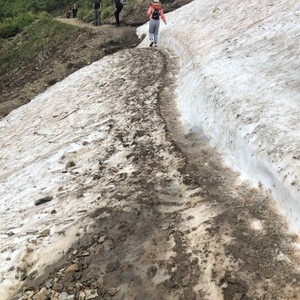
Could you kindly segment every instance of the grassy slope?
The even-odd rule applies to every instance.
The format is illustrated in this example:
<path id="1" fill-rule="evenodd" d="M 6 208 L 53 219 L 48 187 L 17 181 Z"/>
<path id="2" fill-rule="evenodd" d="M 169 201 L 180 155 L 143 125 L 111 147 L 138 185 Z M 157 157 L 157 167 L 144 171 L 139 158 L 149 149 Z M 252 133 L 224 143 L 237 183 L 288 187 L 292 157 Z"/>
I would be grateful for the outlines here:
<path id="1" fill-rule="evenodd" d="M 30 61 L 34 64 L 39 62 L 42 59 L 43 53 L 49 55 L 54 54 L 57 47 L 68 40 L 68 37 L 72 37 L 72 34 L 78 34 L 78 30 L 81 31 L 84 29 L 78 29 L 68 25 L 63 24 L 48 17 L 43 17 L 38 19 L 23 30 L 22 33 L 14 38 L 7 40 L 1 40 L 0 59 L 0 75 L 24 61 Z"/>

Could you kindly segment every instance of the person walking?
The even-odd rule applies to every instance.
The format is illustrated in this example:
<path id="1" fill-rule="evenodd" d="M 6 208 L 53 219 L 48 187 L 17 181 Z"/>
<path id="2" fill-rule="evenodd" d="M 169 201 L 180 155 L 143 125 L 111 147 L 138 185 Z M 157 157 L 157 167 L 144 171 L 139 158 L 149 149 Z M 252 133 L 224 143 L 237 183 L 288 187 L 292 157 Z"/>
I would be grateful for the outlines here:
<path id="1" fill-rule="evenodd" d="M 114 14 L 116 21 L 116 22 L 115 26 L 119 27 L 120 25 L 119 16 L 123 8 L 123 1 L 121 0 L 113 0 L 115 1 L 115 5 L 116 9 L 114 13 Z"/>
<path id="2" fill-rule="evenodd" d="M 74 18 L 78 17 L 77 16 L 78 9 L 76 4 L 74 4 L 73 7 L 72 11 L 73 17 Z"/>
<path id="3" fill-rule="evenodd" d="M 158 39 L 158 35 L 160 23 L 160 19 L 162 19 L 165 25 L 167 25 L 166 19 L 163 10 L 162 6 L 159 0 L 154 0 L 152 4 L 150 6 L 147 12 L 147 13 L 149 17 L 149 33 L 150 43 L 150 47 L 154 46 L 157 47 Z"/>
<path id="4" fill-rule="evenodd" d="M 95 24 L 97 27 L 100 23 L 100 19 L 102 8 L 102 0 L 95 0 L 94 3 L 93 7 L 95 15 Z"/>

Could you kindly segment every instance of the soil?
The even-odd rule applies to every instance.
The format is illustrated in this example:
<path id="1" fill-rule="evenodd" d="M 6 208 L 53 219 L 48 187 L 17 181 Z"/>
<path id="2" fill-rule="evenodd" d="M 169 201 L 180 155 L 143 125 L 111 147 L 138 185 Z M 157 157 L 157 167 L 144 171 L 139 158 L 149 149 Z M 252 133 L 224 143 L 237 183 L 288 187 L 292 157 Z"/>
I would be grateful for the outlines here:
<path id="1" fill-rule="evenodd" d="M 127 177 L 116 173 L 114 190 L 108 189 L 102 196 L 110 199 L 114 204 L 92 211 L 89 216 L 94 222 L 84 235 L 80 235 L 63 259 L 50 266 L 41 274 L 28 274 L 23 278 L 24 284 L 14 299 L 47 299 L 240 299 L 300 299 L 300 276 L 297 252 L 293 244 L 298 240 L 287 231 L 287 225 L 274 209 L 272 200 L 262 190 L 254 189 L 249 183 L 240 181 L 238 175 L 223 165 L 221 157 L 216 150 L 210 147 L 206 139 L 182 128 L 172 92 L 176 86 L 174 76 L 178 71 L 177 58 L 170 51 L 159 49 L 133 49 L 122 52 L 124 64 L 132 65 L 138 72 L 132 72 L 129 79 L 139 83 L 139 88 L 146 90 L 148 86 L 157 84 L 153 105 L 149 106 L 146 97 L 135 97 L 134 91 L 127 97 L 126 110 L 134 112 L 126 130 L 120 131 L 115 126 L 110 130 L 113 137 L 126 148 L 128 142 L 135 145 L 130 155 L 136 170 L 134 176 Z M 7 104 L 2 114 L 7 113 L 42 91 L 52 81 L 57 81 L 90 62 L 121 49 L 135 47 L 139 41 L 135 36 L 135 28 L 127 26 L 115 28 L 110 25 L 102 25 L 79 37 L 75 44 L 80 44 L 88 40 L 86 47 L 79 52 L 72 47 L 63 49 L 65 59 L 55 62 L 51 72 L 42 71 L 41 73 L 26 77 L 20 86 L 10 85 L 3 92 L 15 100 Z M 154 54 L 159 62 L 157 70 L 153 71 L 149 67 L 149 56 Z M 154 141 L 158 131 L 163 133 L 160 142 Z M 111 152 L 106 154 L 112 156 L 115 150 L 112 144 Z M 105 168 L 99 160 L 99 169 Z M 68 57 L 73 57 L 71 66 Z M 96 56 L 94 49 L 100 49 Z"/>

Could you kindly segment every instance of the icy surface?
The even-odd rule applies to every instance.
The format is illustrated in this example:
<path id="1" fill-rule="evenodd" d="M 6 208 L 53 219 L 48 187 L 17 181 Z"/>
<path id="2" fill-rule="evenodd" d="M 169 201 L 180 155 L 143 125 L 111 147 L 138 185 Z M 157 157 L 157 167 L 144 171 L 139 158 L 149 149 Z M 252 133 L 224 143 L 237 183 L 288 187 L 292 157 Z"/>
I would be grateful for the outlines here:
<path id="1" fill-rule="evenodd" d="M 230 165 L 241 172 L 242 177 L 249 179 L 256 185 L 261 183 L 271 192 L 282 212 L 290 220 L 293 229 L 300 230 L 300 181 L 300 129 L 299 125 L 300 105 L 300 21 L 300 3 L 296 0 L 272 1 L 256 1 L 240 0 L 222 1 L 210 0 L 206 1 L 197 0 L 167 15 L 168 26 L 161 24 L 160 35 L 161 46 L 170 47 L 180 56 L 181 68 L 178 105 L 185 121 L 195 130 L 203 132 L 210 140 L 212 144 L 223 150 Z M 138 34 L 147 33 L 147 24 L 138 29 Z M 148 46 L 148 39 L 145 39 L 141 46 Z"/>
<path id="2" fill-rule="evenodd" d="M 109 86 L 116 80 L 123 80 L 118 76 L 122 72 L 114 72 L 115 68 L 110 65 L 114 63 L 114 58 L 104 59 L 78 71 L 34 99 L 26 105 L 14 111 L 0 121 L 0 137 L 1 141 L 0 154 L 1 161 L 0 182 L 1 215 L 0 222 L 1 261 L 0 286 L 0 299 L 7 299 L 8 289 L 16 292 L 14 284 L 19 281 L 14 278 L 21 279 L 27 267 L 38 270 L 60 258 L 76 239 L 81 234 L 89 227 L 89 219 L 81 217 L 101 204 L 106 205 L 101 198 L 101 191 L 95 183 L 95 176 L 99 176 L 99 160 L 112 144 L 109 133 L 114 111 L 119 111 L 121 102 L 117 100 L 122 92 L 118 86 Z M 117 163 L 122 163 L 126 152 L 120 150 L 115 160 L 105 162 L 113 167 Z M 35 205 L 35 201 L 47 197 L 53 197 L 46 205 Z M 126 173 L 132 173 L 131 166 L 124 163 Z M 103 180 L 110 180 L 102 173 Z M 123 58 L 114 57 L 117 62 Z M 118 121 L 122 124 L 122 118 Z"/>

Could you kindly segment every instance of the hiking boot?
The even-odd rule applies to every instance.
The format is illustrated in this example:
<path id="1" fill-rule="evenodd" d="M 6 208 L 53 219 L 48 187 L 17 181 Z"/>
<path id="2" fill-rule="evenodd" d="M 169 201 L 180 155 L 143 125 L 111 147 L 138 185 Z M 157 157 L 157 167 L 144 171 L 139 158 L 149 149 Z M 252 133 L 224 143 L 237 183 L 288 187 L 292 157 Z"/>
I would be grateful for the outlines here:
<path id="1" fill-rule="evenodd" d="M 155 44 L 154 43 L 154 47 L 157 47 L 159 45 Z"/>

